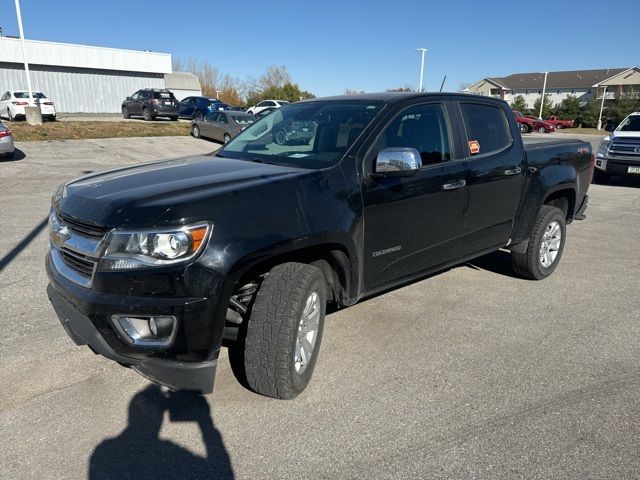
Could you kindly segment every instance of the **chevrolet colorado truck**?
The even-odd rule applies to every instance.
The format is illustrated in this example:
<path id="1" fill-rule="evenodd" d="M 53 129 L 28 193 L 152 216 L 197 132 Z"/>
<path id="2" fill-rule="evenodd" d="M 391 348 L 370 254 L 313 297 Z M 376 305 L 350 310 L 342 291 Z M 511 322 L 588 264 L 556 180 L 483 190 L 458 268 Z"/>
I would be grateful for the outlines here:
<path id="1" fill-rule="evenodd" d="M 327 307 L 344 308 L 370 296 L 499 249 L 510 249 L 515 273 L 530 279 L 544 279 L 557 268 L 565 244 L 567 223 L 584 217 L 594 161 L 589 144 L 575 140 L 546 141 L 537 138 L 525 146 L 512 113 L 503 100 L 463 94 L 384 93 L 310 100 L 288 105 L 260 119 L 214 154 L 147 163 L 91 174 L 61 185 L 53 195 L 49 220 L 50 248 L 45 262 L 49 278 L 48 296 L 69 336 L 79 345 L 88 345 L 93 351 L 170 388 L 209 393 L 213 388 L 216 367 L 223 340 L 251 390 L 267 396 L 286 399 L 296 397 L 308 385 L 318 357 Z M 286 122 L 313 124 L 310 141 L 280 144 L 274 133 Z"/>
<path id="2" fill-rule="evenodd" d="M 640 112 L 634 112 L 627 116 L 608 136 L 603 139 L 598 148 L 595 163 L 594 180 L 599 183 L 608 183 L 612 175 L 631 176 L 640 177 Z"/>

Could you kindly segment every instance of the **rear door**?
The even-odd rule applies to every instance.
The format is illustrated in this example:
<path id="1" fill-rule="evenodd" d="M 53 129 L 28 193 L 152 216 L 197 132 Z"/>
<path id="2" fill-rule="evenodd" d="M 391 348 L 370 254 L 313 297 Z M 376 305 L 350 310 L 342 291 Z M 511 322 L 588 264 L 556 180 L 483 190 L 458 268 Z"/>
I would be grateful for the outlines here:
<path id="1" fill-rule="evenodd" d="M 202 135 L 208 138 L 212 138 L 213 139 L 218 138 L 219 134 L 218 130 L 219 130 L 217 122 L 218 117 L 219 113 L 215 112 L 206 115 L 204 119 L 198 123 L 201 131 Z"/>
<path id="2" fill-rule="evenodd" d="M 525 161 L 521 143 L 513 140 L 518 133 L 512 130 L 505 110 L 498 103 L 466 101 L 460 101 L 457 106 L 466 137 L 466 150 L 468 169 L 468 206 L 465 230 L 465 240 L 464 247 L 468 254 L 506 244 L 510 238 L 522 193 L 525 173 Z"/>

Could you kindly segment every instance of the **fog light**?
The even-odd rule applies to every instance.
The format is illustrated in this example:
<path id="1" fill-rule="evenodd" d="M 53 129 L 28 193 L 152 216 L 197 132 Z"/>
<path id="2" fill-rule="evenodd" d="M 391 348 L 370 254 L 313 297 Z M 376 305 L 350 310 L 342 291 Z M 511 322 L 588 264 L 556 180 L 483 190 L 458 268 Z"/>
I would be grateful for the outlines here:
<path id="1" fill-rule="evenodd" d="M 174 340 L 177 329 L 177 322 L 175 316 L 152 316 L 112 315 L 112 321 L 121 337 L 128 343 L 135 346 L 158 348 L 168 347 Z"/>

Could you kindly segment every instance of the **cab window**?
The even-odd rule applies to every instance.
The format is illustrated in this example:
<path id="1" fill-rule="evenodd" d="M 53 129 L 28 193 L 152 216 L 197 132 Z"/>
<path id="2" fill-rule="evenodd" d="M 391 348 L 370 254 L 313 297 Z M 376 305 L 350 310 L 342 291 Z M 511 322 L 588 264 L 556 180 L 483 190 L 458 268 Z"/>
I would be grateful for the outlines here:
<path id="1" fill-rule="evenodd" d="M 502 109 L 497 106 L 485 104 L 473 103 L 463 103 L 460 105 L 465 124 L 469 143 L 476 142 L 479 147 L 478 151 L 474 153 L 480 155 L 499 151 L 505 148 L 511 144 L 511 136 L 507 120 Z"/>
<path id="2" fill-rule="evenodd" d="M 423 166 L 449 161 L 451 156 L 450 142 L 443 107 L 439 104 L 425 104 L 408 108 L 402 112 L 387 126 L 378 139 L 376 153 L 385 148 L 399 147 L 414 148 L 420 153 Z"/>

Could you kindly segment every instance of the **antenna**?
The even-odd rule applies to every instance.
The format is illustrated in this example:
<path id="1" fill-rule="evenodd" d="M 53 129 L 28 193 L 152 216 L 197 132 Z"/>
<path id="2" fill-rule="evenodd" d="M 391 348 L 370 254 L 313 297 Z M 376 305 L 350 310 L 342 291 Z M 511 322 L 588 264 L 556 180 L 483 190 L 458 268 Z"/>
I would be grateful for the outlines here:
<path id="1" fill-rule="evenodd" d="M 442 92 L 447 76 L 446 74 L 444 77 L 439 91 Z"/>

